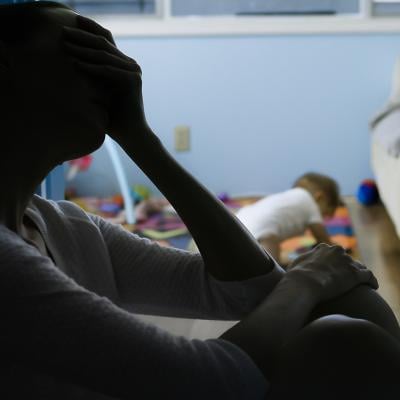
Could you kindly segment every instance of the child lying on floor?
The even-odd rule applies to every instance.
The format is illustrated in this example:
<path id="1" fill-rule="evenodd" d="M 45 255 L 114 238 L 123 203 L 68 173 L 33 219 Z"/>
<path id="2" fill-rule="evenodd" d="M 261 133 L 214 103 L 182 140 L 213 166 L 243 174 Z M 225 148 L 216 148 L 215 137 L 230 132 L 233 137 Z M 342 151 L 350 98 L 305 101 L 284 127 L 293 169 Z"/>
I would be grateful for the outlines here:
<path id="1" fill-rule="evenodd" d="M 280 244 L 285 240 L 303 234 L 309 228 L 317 243 L 323 243 L 332 244 L 328 234 L 323 224 L 323 218 L 331 217 L 340 203 L 338 184 L 330 177 L 316 173 L 307 173 L 297 179 L 292 188 L 286 191 L 270 195 L 240 209 L 236 215 L 252 234 L 275 259 L 280 263 Z"/>

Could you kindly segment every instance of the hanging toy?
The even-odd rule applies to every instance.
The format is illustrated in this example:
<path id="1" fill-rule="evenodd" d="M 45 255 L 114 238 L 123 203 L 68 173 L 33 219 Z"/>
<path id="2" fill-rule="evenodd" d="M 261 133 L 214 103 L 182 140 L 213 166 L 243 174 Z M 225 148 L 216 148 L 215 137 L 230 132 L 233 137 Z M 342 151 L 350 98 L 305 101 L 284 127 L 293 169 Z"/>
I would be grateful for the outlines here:
<path id="1" fill-rule="evenodd" d="M 71 160 L 68 162 L 70 166 L 70 167 L 67 173 L 66 178 L 67 181 L 72 181 L 70 180 L 74 179 L 78 172 L 82 172 L 88 170 L 92 163 L 93 159 L 92 155 L 87 155 L 77 159 Z"/>

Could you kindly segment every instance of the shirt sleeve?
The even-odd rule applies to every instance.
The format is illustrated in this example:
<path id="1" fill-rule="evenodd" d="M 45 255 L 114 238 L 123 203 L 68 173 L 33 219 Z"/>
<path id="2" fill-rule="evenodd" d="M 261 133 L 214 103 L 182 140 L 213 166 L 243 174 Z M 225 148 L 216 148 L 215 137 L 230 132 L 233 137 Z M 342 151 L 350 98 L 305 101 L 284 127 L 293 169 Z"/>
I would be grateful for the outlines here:
<path id="1" fill-rule="evenodd" d="M 167 398 L 180 399 L 240 399 L 247 400 L 264 398 L 267 388 L 267 382 L 253 362 L 242 350 L 229 342 L 218 339 L 204 341 L 190 340 L 168 334 L 154 326 L 143 323 L 127 312 L 119 308 L 108 300 L 82 288 L 56 268 L 49 258 L 43 257 L 31 246 L 22 241 L 16 234 L 0 226 L 0 282 L 2 326 L 0 333 L 0 349 L 2 356 L 2 365 L 19 365 L 46 373 L 104 394 L 124 399 L 140 398 L 145 399 Z"/>
<path id="2" fill-rule="evenodd" d="M 97 216 L 90 216 L 99 228 L 106 243 L 114 270 L 116 282 L 120 297 L 126 308 L 137 313 L 186 318 L 229 320 L 238 320 L 256 307 L 273 289 L 284 273 L 281 267 L 276 264 L 271 272 L 263 276 L 239 282 L 223 282 L 217 280 L 207 273 L 200 255 L 176 249 L 162 247 L 150 240 L 141 238 L 127 231 L 120 226 L 109 223 Z"/>
<path id="3" fill-rule="evenodd" d="M 307 213 L 308 211 L 309 224 L 318 224 L 316 223 L 322 224 L 323 222 L 323 218 L 320 211 L 318 206 L 311 196 L 308 196 L 306 205 Z"/>

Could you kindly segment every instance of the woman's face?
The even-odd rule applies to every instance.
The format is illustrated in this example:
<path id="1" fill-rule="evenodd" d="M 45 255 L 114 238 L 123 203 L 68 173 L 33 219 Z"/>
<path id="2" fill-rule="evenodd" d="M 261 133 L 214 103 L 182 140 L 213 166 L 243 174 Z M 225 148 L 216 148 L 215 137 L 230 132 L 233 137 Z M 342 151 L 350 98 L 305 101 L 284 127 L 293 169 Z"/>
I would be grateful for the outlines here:
<path id="1" fill-rule="evenodd" d="M 108 123 L 108 115 L 106 107 L 101 104 L 106 103 L 105 92 L 98 83 L 91 79 L 76 68 L 71 57 L 63 49 L 62 26 L 77 27 L 76 14 L 69 10 L 58 8 L 42 10 L 51 22 L 43 26 L 28 43 L 24 44 L 13 51 L 11 73 L 12 103 L 14 119 L 22 135 L 21 139 L 38 143 L 49 147 L 49 151 L 59 154 L 60 161 L 76 158 L 94 151 L 103 143 Z M 25 137 L 30 134 L 30 138 Z"/>

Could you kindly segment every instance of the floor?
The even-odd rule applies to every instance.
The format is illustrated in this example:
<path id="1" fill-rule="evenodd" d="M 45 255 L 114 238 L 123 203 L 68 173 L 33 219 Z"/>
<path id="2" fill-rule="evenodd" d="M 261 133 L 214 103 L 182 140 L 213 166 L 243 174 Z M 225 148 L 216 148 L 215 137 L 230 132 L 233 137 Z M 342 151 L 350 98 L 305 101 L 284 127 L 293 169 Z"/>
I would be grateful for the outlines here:
<path id="1" fill-rule="evenodd" d="M 372 270 L 380 283 L 379 293 L 387 301 L 394 311 L 400 322 L 400 240 L 396 233 L 393 225 L 383 205 L 382 204 L 367 207 L 360 205 L 354 197 L 345 198 L 346 203 L 349 208 L 351 217 L 358 241 L 359 255 L 360 260 Z"/>

